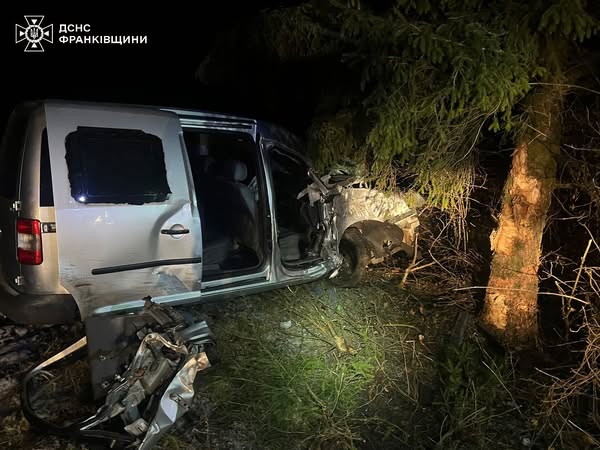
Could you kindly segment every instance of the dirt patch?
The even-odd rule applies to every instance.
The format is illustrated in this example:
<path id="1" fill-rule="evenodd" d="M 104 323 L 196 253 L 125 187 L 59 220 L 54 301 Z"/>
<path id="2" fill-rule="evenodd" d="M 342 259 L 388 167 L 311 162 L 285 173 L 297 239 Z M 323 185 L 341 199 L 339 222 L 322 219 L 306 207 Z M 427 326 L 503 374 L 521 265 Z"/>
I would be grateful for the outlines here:
<path id="1" fill-rule="evenodd" d="M 0 322 L 0 444 L 5 448 L 29 448 L 33 449 L 52 448 L 88 448 L 76 446 L 70 440 L 62 440 L 33 431 L 21 412 L 20 405 L 20 383 L 25 373 L 33 367 L 77 340 L 83 335 L 83 327 L 79 324 L 42 327 L 18 326 L 3 318 Z M 70 367 L 57 377 L 54 383 L 47 385 L 53 392 L 45 392 L 48 396 L 46 401 L 41 397 L 36 400 L 38 406 L 66 419 L 79 412 L 75 408 L 77 395 L 90 381 L 84 365 Z"/>

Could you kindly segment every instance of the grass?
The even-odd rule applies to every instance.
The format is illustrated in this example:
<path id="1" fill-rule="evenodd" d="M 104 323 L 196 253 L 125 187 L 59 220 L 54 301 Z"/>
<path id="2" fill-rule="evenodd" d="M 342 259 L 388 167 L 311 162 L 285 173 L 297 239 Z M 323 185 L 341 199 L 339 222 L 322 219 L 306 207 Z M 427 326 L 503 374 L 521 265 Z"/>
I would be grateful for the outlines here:
<path id="1" fill-rule="evenodd" d="M 430 432 L 432 414 L 427 410 L 423 416 L 422 395 L 440 382 L 436 358 L 454 318 L 440 311 L 432 311 L 427 318 L 421 312 L 422 303 L 412 292 L 397 288 L 397 280 L 389 281 L 374 278 L 359 289 L 337 289 L 323 282 L 231 301 L 227 309 L 215 304 L 200 308 L 198 312 L 211 323 L 217 337 L 219 360 L 211 372 L 201 377 L 198 398 L 204 413 L 191 414 L 189 422 L 178 427 L 183 433 L 174 432 L 191 446 L 202 444 L 206 448 L 235 448 L 231 442 L 222 447 L 218 442 L 233 428 L 241 448 L 332 448 L 339 449 L 368 448 L 376 443 L 376 448 L 415 448 L 421 438 Z M 207 424 L 194 436 L 184 436 L 183 430 L 190 430 L 190 422 Z"/>
<path id="2" fill-rule="evenodd" d="M 231 301 L 226 305 L 207 305 L 195 311 L 209 320 L 217 337 L 219 360 L 211 371 L 200 377 L 196 406 L 164 443 L 162 448 L 351 449 L 532 448 L 536 435 L 533 424 L 516 399 L 516 380 L 510 356 L 491 353 L 484 338 L 475 333 L 472 324 L 461 343 L 449 344 L 458 308 L 451 306 L 436 307 L 435 300 L 417 292 L 399 288 L 397 279 L 385 280 L 372 277 L 367 284 L 357 289 L 337 289 L 323 282 Z"/>
<path id="3" fill-rule="evenodd" d="M 203 394 L 209 396 L 213 409 L 210 415 L 223 428 L 229 423 L 243 423 L 247 434 L 257 448 L 329 448 L 350 449 L 357 448 L 368 438 L 384 438 L 392 447 L 407 441 L 407 433 L 399 423 L 410 421 L 410 412 L 417 403 L 417 378 L 427 350 L 419 341 L 420 330 L 413 324 L 397 319 L 409 317 L 409 296 L 395 296 L 378 285 L 365 286 L 359 290 L 339 290 L 323 282 L 237 301 L 235 310 L 212 322 L 219 346 L 219 361 L 213 372 L 203 378 Z M 397 395 L 414 406 L 408 410 L 399 408 L 392 414 L 381 414 L 382 405 L 397 402 Z"/>
<path id="4" fill-rule="evenodd" d="M 401 274 L 386 270 L 372 273 L 367 283 L 357 289 L 340 289 L 322 282 L 194 307 L 191 312 L 197 319 L 207 319 L 217 338 L 217 349 L 214 367 L 197 376 L 196 396 L 189 412 L 181 418 L 159 444 L 161 449 L 402 449 L 523 448 L 524 437 L 533 441 L 536 437 L 528 413 L 518 406 L 517 389 L 511 359 L 491 352 L 471 325 L 460 342 L 451 344 L 456 315 L 468 303 L 455 301 L 447 294 L 434 294 L 440 285 L 425 286 L 422 273 L 419 284 L 409 282 L 408 289 L 398 287 Z M 72 441 L 33 434 L 19 413 L 2 419 L 4 430 L 0 437 L 5 446 L 27 448 L 58 448 L 70 445 Z M 52 410 L 62 415 L 64 408 L 74 411 L 64 395 L 84 393 L 80 375 L 86 373 L 82 364 L 71 367 L 55 380 L 65 382 L 66 390 L 50 389 L 50 397 L 62 399 Z"/>
<path id="5" fill-rule="evenodd" d="M 482 339 L 472 338 L 458 344 L 447 346 L 439 363 L 439 375 L 441 383 L 441 398 L 438 414 L 443 417 L 440 428 L 437 444 L 438 448 L 489 448 L 491 444 L 496 448 L 500 448 L 507 437 L 501 437 L 498 431 L 507 429 L 505 422 L 526 422 L 516 427 L 518 435 L 529 430 L 528 424 L 511 392 L 514 372 L 507 356 L 491 355 L 482 345 Z M 511 444 L 507 442 L 504 448 L 511 448 Z"/>

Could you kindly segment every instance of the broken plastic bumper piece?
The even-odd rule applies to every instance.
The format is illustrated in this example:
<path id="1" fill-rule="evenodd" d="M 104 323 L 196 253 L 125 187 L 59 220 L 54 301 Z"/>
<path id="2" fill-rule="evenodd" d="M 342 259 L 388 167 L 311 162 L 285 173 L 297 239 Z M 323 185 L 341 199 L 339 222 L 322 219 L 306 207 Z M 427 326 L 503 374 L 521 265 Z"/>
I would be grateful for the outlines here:
<path id="1" fill-rule="evenodd" d="M 66 349 L 35 367 L 25 376 L 21 398 L 24 415 L 32 425 L 50 433 L 85 438 L 105 439 L 112 445 L 126 446 L 130 448 L 150 449 L 170 427 L 190 408 L 194 395 L 194 381 L 198 372 L 207 369 L 210 365 L 206 352 L 214 346 L 214 338 L 205 322 L 192 323 L 171 307 L 152 303 L 148 298 L 144 308 L 137 313 L 121 315 L 92 317 L 86 320 L 86 336 Z M 92 386 L 96 400 L 101 404 L 94 415 L 70 425 L 58 425 L 51 423 L 37 415 L 32 406 L 30 389 L 34 379 L 40 375 L 48 376 L 47 368 L 58 362 L 81 353 L 87 345 Z"/>

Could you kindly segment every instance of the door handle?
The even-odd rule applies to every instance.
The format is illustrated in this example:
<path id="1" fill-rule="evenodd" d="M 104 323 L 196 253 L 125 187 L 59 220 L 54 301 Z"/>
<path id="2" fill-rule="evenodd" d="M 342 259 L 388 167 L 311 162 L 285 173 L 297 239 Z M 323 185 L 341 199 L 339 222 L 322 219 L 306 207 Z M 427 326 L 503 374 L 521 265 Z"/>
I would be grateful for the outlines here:
<path id="1" fill-rule="evenodd" d="M 190 231 L 191 230 L 183 228 L 185 229 L 161 229 L 160 233 L 166 235 L 178 235 L 189 234 Z"/>

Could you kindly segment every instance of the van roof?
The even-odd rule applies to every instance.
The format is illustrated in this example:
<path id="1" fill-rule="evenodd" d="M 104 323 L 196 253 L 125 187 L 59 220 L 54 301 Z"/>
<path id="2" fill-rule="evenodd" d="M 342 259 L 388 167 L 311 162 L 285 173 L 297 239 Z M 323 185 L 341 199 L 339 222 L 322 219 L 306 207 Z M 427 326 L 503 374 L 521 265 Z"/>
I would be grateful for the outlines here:
<path id="1" fill-rule="evenodd" d="M 35 102 L 27 102 L 30 104 L 34 103 L 40 106 L 44 104 L 55 104 L 67 106 L 82 106 L 105 108 L 117 108 L 142 109 L 149 113 L 161 111 L 171 112 L 183 119 L 211 121 L 210 119 L 221 122 L 230 122 L 233 126 L 237 125 L 243 128 L 256 127 L 261 134 L 266 137 L 277 140 L 299 153 L 305 156 L 305 146 L 301 139 L 296 135 L 285 128 L 271 122 L 230 114 L 199 109 L 137 104 L 69 100 L 57 99 L 46 99 Z"/>
<path id="2" fill-rule="evenodd" d="M 104 102 L 86 101 L 72 100 L 54 99 L 50 98 L 34 102 L 41 105 L 50 103 L 71 106 L 105 107 L 108 108 L 126 108 L 165 111 L 173 112 L 179 116 L 194 118 L 217 118 L 221 120 L 232 120 L 238 122 L 243 122 L 256 124 L 257 120 L 251 118 L 199 109 L 143 104 L 134 104 L 124 103 Z"/>

